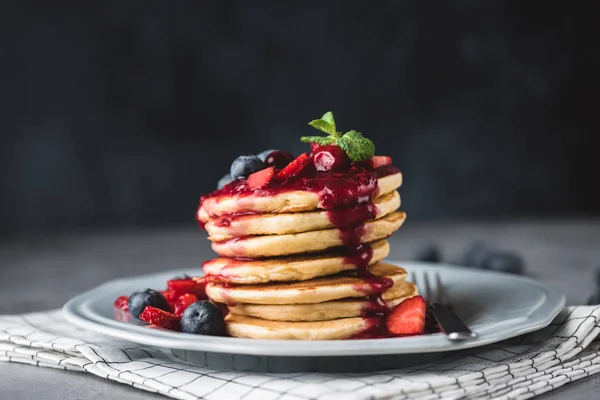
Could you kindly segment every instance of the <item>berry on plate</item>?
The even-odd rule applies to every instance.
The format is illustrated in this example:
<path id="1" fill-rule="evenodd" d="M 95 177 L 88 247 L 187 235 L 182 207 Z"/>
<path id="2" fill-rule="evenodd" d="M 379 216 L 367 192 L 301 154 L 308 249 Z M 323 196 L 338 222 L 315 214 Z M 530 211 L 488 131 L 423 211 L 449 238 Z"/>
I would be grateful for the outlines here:
<path id="1" fill-rule="evenodd" d="M 263 161 L 258 157 L 254 155 L 241 155 L 232 162 L 230 170 L 230 174 L 233 179 L 247 178 L 251 174 L 258 171 L 262 170 L 266 167 Z"/>
<path id="2" fill-rule="evenodd" d="M 198 301 L 198 297 L 193 294 L 184 294 L 178 298 L 174 305 L 174 313 L 177 317 L 181 317 L 185 310 L 192 304 Z"/>
<path id="3" fill-rule="evenodd" d="M 146 289 L 144 290 L 139 290 L 134 292 L 130 295 L 128 304 L 129 310 L 132 316 L 139 319 L 140 315 L 147 306 L 151 306 L 163 310 L 169 310 L 169 305 L 164 295 L 160 292 L 150 289 Z"/>
<path id="4" fill-rule="evenodd" d="M 167 292 L 169 292 L 170 302 L 176 301 L 180 297 L 185 294 L 193 294 L 200 299 L 205 299 L 207 298 L 205 290 L 207 282 L 207 276 L 202 276 L 202 277 L 183 279 L 174 279 L 167 282 Z"/>
<path id="5" fill-rule="evenodd" d="M 129 298 L 126 296 L 121 296 L 117 298 L 113 304 L 114 304 L 114 307 L 119 309 L 123 311 L 129 311 L 129 304 L 128 306 Z"/>
<path id="6" fill-rule="evenodd" d="M 219 336 L 224 334 L 225 325 L 223 314 L 217 305 L 207 300 L 199 301 L 187 307 L 182 316 L 181 321 L 181 328 L 182 332 L 205 335 Z"/>
<path id="7" fill-rule="evenodd" d="M 310 163 L 311 160 L 308 154 L 304 153 L 298 157 L 289 164 L 276 175 L 276 178 L 281 180 L 290 178 L 296 176 L 301 175 L 305 170 Z"/>
<path id="8" fill-rule="evenodd" d="M 405 300 L 394 308 L 387 316 L 385 321 L 387 330 L 391 333 L 397 335 L 415 335 L 424 334 L 425 328 L 426 312 L 427 308 L 425 300 L 420 296 L 415 296 Z"/>
<path id="9" fill-rule="evenodd" d="M 275 167 L 271 166 L 263 170 L 256 172 L 252 174 L 248 177 L 248 185 L 253 189 L 258 189 L 267 186 L 274 176 Z"/>
<path id="10" fill-rule="evenodd" d="M 147 306 L 140 315 L 141 320 L 161 328 L 172 330 L 180 331 L 180 319 L 173 314 L 157 308 L 151 306 Z"/>

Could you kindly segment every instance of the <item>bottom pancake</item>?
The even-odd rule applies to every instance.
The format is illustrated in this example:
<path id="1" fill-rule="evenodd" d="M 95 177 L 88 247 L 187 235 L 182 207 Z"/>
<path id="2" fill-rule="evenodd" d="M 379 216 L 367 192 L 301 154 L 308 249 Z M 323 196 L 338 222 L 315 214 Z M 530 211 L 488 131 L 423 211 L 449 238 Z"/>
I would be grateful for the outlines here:
<path id="1" fill-rule="evenodd" d="M 300 322 L 293 322 L 271 321 L 229 313 L 225 318 L 226 332 L 229 336 L 244 338 L 279 340 L 336 340 L 349 338 L 367 329 L 372 326 L 372 322 L 368 319 L 359 317 L 355 318 L 345 318 L 326 321 Z"/>
<path id="2" fill-rule="evenodd" d="M 305 321 L 324 321 L 343 318 L 361 317 L 364 312 L 373 311 L 374 304 L 363 298 L 353 298 L 347 299 L 337 300 L 314 304 L 296 304 L 274 305 L 252 304 L 239 304 L 228 307 L 230 313 L 274 321 L 290 321 L 294 322 Z M 402 282 L 395 285 L 391 288 L 385 291 L 382 297 L 388 308 L 393 308 L 407 298 L 412 297 L 418 294 L 418 290 L 414 284 L 409 282 Z"/>

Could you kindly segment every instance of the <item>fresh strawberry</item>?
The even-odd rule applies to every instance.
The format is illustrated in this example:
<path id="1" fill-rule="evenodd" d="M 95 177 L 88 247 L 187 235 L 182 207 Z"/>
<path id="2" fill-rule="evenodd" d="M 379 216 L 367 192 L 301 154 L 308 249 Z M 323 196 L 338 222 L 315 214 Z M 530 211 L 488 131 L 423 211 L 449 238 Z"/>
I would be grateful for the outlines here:
<path id="1" fill-rule="evenodd" d="M 276 178 L 281 180 L 290 178 L 301 174 L 306 168 L 310 163 L 311 159 L 307 153 L 303 153 L 284 168 L 276 175 Z"/>
<path id="2" fill-rule="evenodd" d="M 129 311 L 129 305 L 128 307 L 129 297 L 127 296 L 121 296 L 117 298 L 113 304 L 114 304 L 114 307 L 119 309 L 123 311 Z"/>
<path id="3" fill-rule="evenodd" d="M 174 313 L 176 317 L 181 317 L 186 308 L 190 305 L 198 301 L 198 297 L 193 294 L 185 294 L 181 296 L 180 296 L 175 303 Z"/>
<path id="4" fill-rule="evenodd" d="M 180 318 L 179 318 L 173 314 L 167 312 L 151 306 L 147 306 L 144 310 L 140 315 L 140 319 L 155 326 L 166 329 L 180 331 Z"/>
<path id="5" fill-rule="evenodd" d="M 174 303 L 177 299 L 178 297 L 174 290 L 165 290 L 163 291 L 161 291 L 161 292 L 169 304 Z"/>
<path id="6" fill-rule="evenodd" d="M 251 174 L 248 178 L 248 185 L 253 189 L 258 189 L 266 186 L 272 179 L 274 176 L 275 167 L 270 167 L 257 172 Z"/>
<path id="7" fill-rule="evenodd" d="M 375 156 L 368 160 L 369 165 L 373 168 L 376 168 L 392 164 L 392 158 L 388 156 Z"/>
<path id="8" fill-rule="evenodd" d="M 425 300 L 420 296 L 416 296 L 405 300 L 394 308 L 388 315 L 385 322 L 388 331 L 395 335 L 416 335 L 423 334 L 425 330 L 426 306 Z"/>
<path id="9" fill-rule="evenodd" d="M 205 289 L 207 282 L 207 276 L 201 276 L 203 277 L 198 277 L 186 279 L 179 279 L 171 280 L 167 282 L 168 289 L 167 292 L 171 291 L 168 296 L 173 298 L 173 302 L 177 300 L 180 297 L 185 294 L 192 294 L 196 295 L 200 299 L 207 299 Z M 167 298 L 168 302 L 170 300 Z"/>

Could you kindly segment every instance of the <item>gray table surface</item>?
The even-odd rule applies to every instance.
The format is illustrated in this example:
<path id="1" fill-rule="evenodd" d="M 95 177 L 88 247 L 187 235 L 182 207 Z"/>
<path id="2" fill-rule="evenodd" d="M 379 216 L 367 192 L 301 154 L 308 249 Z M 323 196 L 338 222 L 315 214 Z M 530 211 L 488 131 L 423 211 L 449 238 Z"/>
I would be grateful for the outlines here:
<path id="1" fill-rule="evenodd" d="M 213 257 L 204 233 L 195 228 L 172 228 L 140 231 L 77 232 L 68 234 L 36 235 L 0 239 L 0 314 L 28 312 L 60 307 L 68 298 L 111 279 L 173 269 L 199 266 L 203 260 Z M 518 221 L 503 221 L 424 224 L 420 223 L 408 223 L 393 237 L 390 259 L 410 259 L 416 247 L 429 242 L 436 242 L 441 246 L 445 259 L 452 259 L 466 244 L 475 239 L 483 240 L 498 248 L 518 251 L 526 258 L 529 276 L 552 285 L 565 293 L 568 304 L 582 304 L 594 289 L 594 270 L 600 266 L 600 220 L 564 220 L 556 221 L 522 220 Z M 85 374 L 38 368 L 30 366 L 0 363 L 0 399 L 15 400 L 41 398 L 49 400 L 60 399 L 111 399 L 120 398 L 137 399 L 162 398 L 133 388 Z M 600 374 L 565 386 L 538 398 L 547 400 L 596 398 L 600 384 Z"/>

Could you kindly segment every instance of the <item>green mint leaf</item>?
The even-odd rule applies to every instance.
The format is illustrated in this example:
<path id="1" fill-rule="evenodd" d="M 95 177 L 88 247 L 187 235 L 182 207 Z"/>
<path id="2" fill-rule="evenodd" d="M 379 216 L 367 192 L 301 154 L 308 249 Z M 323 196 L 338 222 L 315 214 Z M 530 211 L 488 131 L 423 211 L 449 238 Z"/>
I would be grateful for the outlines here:
<path id="1" fill-rule="evenodd" d="M 324 137 L 326 136 L 304 136 L 306 137 L 301 137 L 301 141 L 305 143 L 315 143 L 319 145 L 329 145 L 335 143 L 335 138 L 334 138 L 330 136 Z"/>
<path id="2" fill-rule="evenodd" d="M 333 128 L 334 132 L 336 131 L 336 125 L 333 114 L 331 111 L 327 111 L 320 119 L 330 124 Z"/>
<path id="3" fill-rule="evenodd" d="M 346 152 L 350 159 L 356 162 L 365 161 L 372 158 L 375 153 L 375 147 L 372 141 L 364 137 L 361 133 L 353 130 L 347 132 L 337 140 L 337 145 L 343 149 Z"/>
<path id="4" fill-rule="evenodd" d="M 332 136 L 335 136 L 336 134 L 335 126 L 332 126 L 329 122 L 319 119 L 310 122 L 309 125 L 315 128 Z"/>

